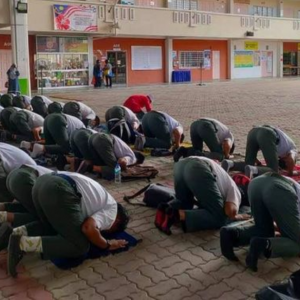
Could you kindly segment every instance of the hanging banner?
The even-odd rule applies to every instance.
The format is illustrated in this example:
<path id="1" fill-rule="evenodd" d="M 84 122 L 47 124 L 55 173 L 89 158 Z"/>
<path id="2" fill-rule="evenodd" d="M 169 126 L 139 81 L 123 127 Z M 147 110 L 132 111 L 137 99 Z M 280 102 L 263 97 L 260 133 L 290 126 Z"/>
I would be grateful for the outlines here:
<path id="1" fill-rule="evenodd" d="M 254 64 L 253 51 L 235 51 L 234 54 L 234 67 L 237 68 L 249 68 L 254 66 Z"/>
<path id="2" fill-rule="evenodd" d="M 95 32 L 98 30 L 97 21 L 97 7 L 93 5 L 88 6 L 82 5 L 78 6 L 72 5 L 62 5 L 56 4 L 53 6 L 54 12 L 54 30 L 72 31 Z"/>
<path id="3" fill-rule="evenodd" d="M 204 59 L 203 68 L 206 69 L 210 69 L 211 67 L 211 50 L 204 50 Z"/>
<path id="4" fill-rule="evenodd" d="M 46 36 L 38 36 L 37 39 L 37 51 L 38 53 L 45 52 L 59 52 L 59 46 L 58 37 Z"/>
<path id="5" fill-rule="evenodd" d="M 244 44 L 244 49 L 247 50 L 257 51 L 259 50 L 259 46 L 257 41 L 245 41 Z"/>

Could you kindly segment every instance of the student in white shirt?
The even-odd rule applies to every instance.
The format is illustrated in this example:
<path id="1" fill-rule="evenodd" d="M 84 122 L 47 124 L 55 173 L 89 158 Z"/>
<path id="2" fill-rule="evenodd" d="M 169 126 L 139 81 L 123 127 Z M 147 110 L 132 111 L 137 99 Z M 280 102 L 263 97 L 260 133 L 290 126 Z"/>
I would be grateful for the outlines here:
<path id="1" fill-rule="evenodd" d="M 105 231 L 114 232 L 125 231 L 129 219 L 126 210 L 119 204 L 114 199 L 101 185 L 92 179 L 77 173 L 62 172 L 57 174 L 47 174 L 42 176 L 37 179 L 32 192 L 33 200 L 40 218 L 42 222 L 38 222 L 34 225 L 29 223 L 26 227 L 27 235 L 11 235 L 8 248 L 8 268 L 9 274 L 15 277 L 17 274 L 16 268 L 21 258 L 21 254 L 25 252 L 35 252 L 42 253 L 45 259 L 79 257 L 87 253 L 91 243 L 102 249 L 113 250 L 125 247 L 127 243 L 125 240 L 106 240 L 101 233 Z M 32 236 L 32 232 L 36 233 L 36 229 L 43 229 L 43 223 L 49 223 L 58 235 L 36 235 Z"/>
<path id="2" fill-rule="evenodd" d="M 26 95 L 19 95 L 14 97 L 13 98 L 13 105 L 14 107 L 18 107 L 22 109 L 32 110 L 31 103 L 31 97 L 30 97 Z"/>
<path id="3" fill-rule="evenodd" d="M 5 143 L 0 143 L 0 198 L 0 202 L 9 202 L 13 200 L 13 196 L 8 192 L 6 185 L 6 180 L 9 173 L 15 169 L 19 168 L 22 164 L 27 164 L 35 166 L 36 164 L 34 160 L 27 154 L 23 151 L 16 147 Z"/>
<path id="4" fill-rule="evenodd" d="M 81 120 L 86 126 L 90 125 L 92 127 L 98 126 L 100 124 L 100 120 L 98 116 L 96 114 L 94 110 L 85 104 L 81 102 L 77 102 L 73 101 L 72 102 L 68 102 L 64 105 L 63 110 L 64 113 L 76 117 Z"/>
<path id="5" fill-rule="evenodd" d="M 162 206 L 157 212 L 155 223 L 158 228 L 167 234 L 171 234 L 170 227 L 177 221 L 181 221 L 183 226 L 183 230 L 187 232 L 210 229 L 216 229 L 225 225 L 228 220 L 239 220 L 248 219 L 249 215 L 242 215 L 238 214 L 241 201 L 241 194 L 237 186 L 230 176 L 213 160 L 203 157 L 191 156 L 176 163 L 174 167 L 174 183 L 176 195 L 176 200 L 170 202 L 167 207 Z M 194 209 L 194 204 L 200 207 Z"/>

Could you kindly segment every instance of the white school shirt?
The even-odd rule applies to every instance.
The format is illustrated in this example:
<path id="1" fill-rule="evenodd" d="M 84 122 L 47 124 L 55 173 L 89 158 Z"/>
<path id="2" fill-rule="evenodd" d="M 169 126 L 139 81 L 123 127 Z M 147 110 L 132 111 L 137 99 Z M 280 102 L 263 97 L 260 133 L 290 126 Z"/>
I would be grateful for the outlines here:
<path id="1" fill-rule="evenodd" d="M 28 110 L 24 109 L 22 109 L 29 117 L 28 123 L 30 128 L 33 129 L 39 127 L 43 127 L 44 122 L 44 118 L 38 114 Z"/>
<path id="2" fill-rule="evenodd" d="M 176 120 L 172 117 L 166 113 L 159 111 L 158 112 L 164 116 L 168 126 L 170 134 L 171 133 L 172 133 L 174 129 L 179 128 L 177 127 L 181 127 L 183 129 L 182 125 Z"/>
<path id="3" fill-rule="evenodd" d="M 285 157 L 289 154 L 292 153 L 294 156 L 295 157 L 297 153 L 297 149 L 295 144 L 291 138 L 281 130 L 278 128 L 273 128 L 277 133 L 279 137 L 279 142 L 277 146 L 277 150 L 279 158 L 280 157 Z"/>
<path id="4" fill-rule="evenodd" d="M 71 133 L 77 129 L 84 128 L 86 128 L 82 121 L 77 118 L 70 115 L 64 114 L 63 114 L 67 119 L 67 130 L 69 137 L 71 134 Z"/>
<path id="5" fill-rule="evenodd" d="M 215 119 L 209 118 L 202 118 L 203 120 L 207 120 L 214 123 L 216 127 L 217 131 L 216 134 L 220 143 L 223 143 L 224 140 L 229 140 L 231 143 L 231 147 L 234 142 L 234 138 L 233 135 L 228 128 L 228 127 L 219 121 Z"/>
<path id="6" fill-rule="evenodd" d="M 12 145 L 0 142 L 0 158 L 2 162 L 4 170 L 5 170 L 7 174 L 25 164 L 29 165 L 36 166 L 36 162 L 26 153 L 22 150 Z"/>
<path id="7" fill-rule="evenodd" d="M 133 129 L 137 129 L 137 128 L 140 124 L 140 122 L 137 117 L 131 110 L 124 106 L 122 106 L 120 107 L 124 108 L 125 116 L 126 123 L 127 122 L 131 125 Z M 133 124 L 137 123 L 136 124 L 136 125 Z"/>
<path id="8" fill-rule="evenodd" d="M 53 103 L 53 101 L 49 99 L 49 98 L 45 96 L 39 95 L 39 97 L 41 97 L 43 101 L 47 108 L 51 103 Z"/>
<path id="9" fill-rule="evenodd" d="M 30 106 L 31 104 L 31 100 L 32 98 L 26 95 L 23 95 L 23 99 L 24 103 L 26 106 Z"/>
<path id="10" fill-rule="evenodd" d="M 96 118 L 96 114 L 93 109 L 88 106 L 85 104 L 81 102 L 77 102 L 80 107 L 80 111 L 82 116 L 82 119 L 87 119 L 94 120 Z"/>
<path id="11" fill-rule="evenodd" d="M 71 172 L 59 172 L 59 174 L 64 174 L 70 177 L 75 181 L 78 192 L 82 195 L 81 201 L 81 205 L 82 211 L 84 218 L 90 217 L 94 219 L 96 222 L 97 227 L 101 230 L 106 230 L 110 228 L 113 224 L 116 219 L 117 213 L 117 203 L 113 197 L 97 182 L 90 178 L 80 174 Z"/>
<path id="12" fill-rule="evenodd" d="M 26 164 L 26 166 L 31 168 L 32 169 L 36 170 L 38 172 L 38 176 L 40 176 L 51 173 L 56 172 L 53 170 L 49 169 L 42 166 L 36 165 L 34 166 Z"/>
<path id="13" fill-rule="evenodd" d="M 127 165 L 131 165 L 136 163 L 137 160 L 135 155 L 131 148 L 122 140 L 118 137 L 114 135 L 110 135 L 113 137 L 113 150 L 115 155 L 117 159 L 121 158 L 125 158 L 127 162 Z"/>
<path id="14" fill-rule="evenodd" d="M 205 157 L 192 156 L 189 158 L 193 158 L 205 161 L 206 162 L 211 166 L 213 174 L 216 176 L 216 181 L 221 194 L 225 202 L 230 202 L 234 203 L 239 209 L 241 202 L 241 194 L 237 186 L 233 180 L 229 175 L 219 164 L 214 161 L 210 159 Z"/>
<path id="15" fill-rule="evenodd" d="M 0 104 L 0 114 L 4 108 L 4 106 L 3 108 Z"/>

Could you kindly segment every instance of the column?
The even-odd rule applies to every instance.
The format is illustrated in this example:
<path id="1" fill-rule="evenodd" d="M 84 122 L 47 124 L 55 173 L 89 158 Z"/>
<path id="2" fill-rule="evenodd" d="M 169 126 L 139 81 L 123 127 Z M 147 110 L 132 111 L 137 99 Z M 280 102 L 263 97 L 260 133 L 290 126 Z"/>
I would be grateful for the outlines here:
<path id="1" fill-rule="evenodd" d="M 277 77 L 282 78 L 283 76 L 283 42 L 277 42 Z"/>
<path id="2" fill-rule="evenodd" d="M 227 13 L 232 14 L 234 14 L 234 0 L 228 0 L 228 6 Z"/>
<path id="3" fill-rule="evenodd" d="M 283 0 L 277 0 L 277 16 L 279 17 L 283 17 L 283 9 L 284 11 L 283 4 Z"/>
<path id="4" fill-rule="evenodd" d="M 11 35 L 12 48 L 13 56 L 13 61 L 17 66 L 20 73 L 19 79 L 20 89 L 22 94 L 31 95 L 30 75 L 29 54 L 28 29 L 28 22 L 26 13 L 18 13 L 16 9 L 18 0 L 13 0 L 9 1 L 10 9 Z M 27 4 L 27 0 L 23 0 L 22 2 Z"/>
<path id="5" fill-rule="evenodd" d="M 91 85 L 91 83 L 93 76 L 94 59 L 93 42 L 93 37 L 88 37 L 88 59 L 89 75 L 89 85 Z"/>
<path id="6" fill-rule="evenodd" d="M 166 83 L 171 83 L 172 74 L 173 68 L 173 39 L 169 38 L 168 37 L 165 41 L 165 62 L 166 60 L 165 67 L 165 79 Z"/>
<path id="7" fill-rule="evenodd" d="M 232 60 L 234 48 L 233 42 L 232 40 L 228 40 L 227 43 L 227 67 L 228 73 L 227 78 L 229 79 L 233 79 L 232 74 L 232 64 L 233 60 Z"/>

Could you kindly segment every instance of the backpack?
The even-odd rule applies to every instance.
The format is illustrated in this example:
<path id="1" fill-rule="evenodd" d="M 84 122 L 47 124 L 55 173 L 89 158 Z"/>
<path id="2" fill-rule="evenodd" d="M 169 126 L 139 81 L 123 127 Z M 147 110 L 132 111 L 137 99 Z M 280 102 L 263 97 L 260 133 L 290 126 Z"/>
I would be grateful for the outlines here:
<path id="1" fill-rule="evenodd" d="M 73 116 L 81 120 L 82 120 L 82 115 L 80 109 L 80 105 L 78 103 L 74 102 L 69 102 L 65 104 L 63 108 L 63 113 Z"/>
<path id="2" fill-rule="evenodd" d="M 141 179 L 147 179 L 149 183 L 151 178 L 152 179 L 155 178 L 158 173 L 158 170 L 155 168 L 151 166 L 147 166 L 136 165 L 128 167 L 127 168 L 127 169 L 121 172 L 122 180 L 124 182 L 126 182 Z"/>
<path id="3" fill-rule="evenodd" d="M 133 142 L 134 137 L 132 133 L 131 126 L 124 120 L 126 119 L 111 118 L 113 119 L 108 120 L 107 123 L 108 130 L 110 134 L 113 134 L 123 140 L 123 141 L 128 144 Z"/>
<path id="4" fill-rule="evenodd" d="M 124 196 L 124 201 L 130 204 L 135 205 L 146 206 L 154 208 L 157 208 L 159 204 L 163 203 L 167 203 L 175 199 L 175 191 L 171 188 L 168 187 L 161 184 L 149 184 L 142 189 L 135 193 L 134 195 L 130 196 Z M 130 200 L 142 194 L 143 193 L 144 193 L 144 197 L 142 201 L 131 202 Z"/>
<path id="5" fill-rule="evenodd" d="M 265 287 L 259 291 L 257 292 L 255 296 L 257 300 L 293 300 L 300 299 L 300 270 L 297 271 L 293 273 L 292 273 L 290 277 L 287 282 L 282 283 Z"/>

